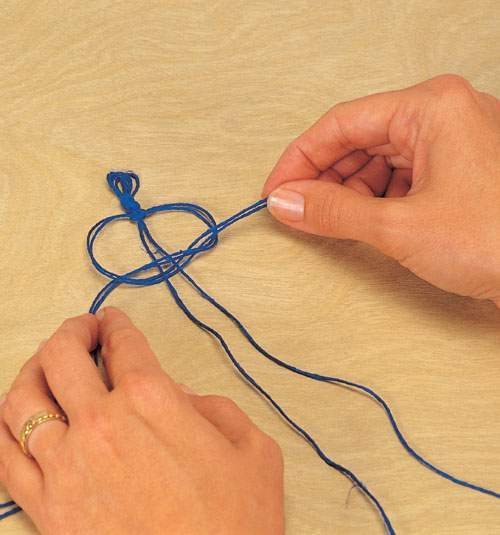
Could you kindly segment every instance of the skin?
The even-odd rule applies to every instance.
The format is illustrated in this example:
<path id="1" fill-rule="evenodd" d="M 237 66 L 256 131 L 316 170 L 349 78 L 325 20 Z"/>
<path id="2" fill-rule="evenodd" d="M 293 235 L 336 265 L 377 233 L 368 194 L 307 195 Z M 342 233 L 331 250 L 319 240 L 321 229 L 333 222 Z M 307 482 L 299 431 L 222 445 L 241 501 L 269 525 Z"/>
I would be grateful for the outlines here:
<path id="1" fill-rule="evenodd" d="M 433 285 L 450 292 L 481 299 L 491 299 L 500 307 L 500 102 L 493 96 L 477 91 L 464 79 L 454 75 L 443 75 L 406 89 L 378 94 L 336 105 L 287 147 L 264 185 L 263 196 L 269 195 L 269 209 L 278 220 L 296 229 L 319 235 L 360 240 L 375 247 Z M 304 200 L 303 217 L 296 211 L 282 211 L 279 200 L 292 192 L 301 194 Z"/>
<path id="2" fill-rule="evenodd" d="M 91 313 L 68 319 L 22 368 L 0 409 L 0 479 L 16 502 L 26 511 L 42 534 L 164 534 L 166 529 L 171 535 L 284 534 L 283 505 L 283 466 L 281 452 L 275 441 L 257 428 L 230 399 L 219 396 L 199 396 L 185 391 L 164 372 L 144 336 L 120 309 L 106 306 L 104 317 L 100 322 Z M 36 427 L 28 441 L 32 459 L 24 455 L 14 437 L 18 437 L 24 421 L 42 408 L 65 412 L 70 422 L 50 421 Z M 106 387 L 89 354 L 99 339 L 111 390 Z"/>
<path id="3" fill-rule="evenodd" d="M 167 528 L 170 535 L 284 534 L 282 458 L 278 444 L 257 428 L 231 400 L 220 396 L 199 396 L 178 385 L 162 370 L 145 337 L 121 310 L 106 306 L 103 319 L 87 314 L 66 320 L 23 367 L 0 406 L 0 481 L 44 534 L 163 534 Z M 431 283 L 454 293 L 500 302 L 500 103 L 495 97 L 476 91 L 466 80 L 447 74 L 403 90 L 378 94 L 337 105 L 288 146 L 271 173 L 263 189 L 271 214 L 290 227 L 319 235 L 360 240 L 376 247 Z M 26 419 L 43 409 L 66 413 L 70 423 L 52 421 L 35 428 L 28 442 L 33 459 L 23 454 L 16 439 Z M 107 378 L 106 385 L 88 354 L 100 341 Z"/>

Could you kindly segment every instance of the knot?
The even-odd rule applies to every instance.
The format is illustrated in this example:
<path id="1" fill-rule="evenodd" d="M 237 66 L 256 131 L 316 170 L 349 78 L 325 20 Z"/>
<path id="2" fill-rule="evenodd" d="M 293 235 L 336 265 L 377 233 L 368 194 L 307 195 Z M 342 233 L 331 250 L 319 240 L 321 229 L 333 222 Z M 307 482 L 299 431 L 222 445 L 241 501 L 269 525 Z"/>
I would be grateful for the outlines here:
<path id="1" fill-rule="evenodd" d="M 120 201 L 122 206 L 131 219 L 137 221 L 144 218 L 147 214 L 146 210 L 142 209 L 139 203 L 130 195 L 126 194 L 120 197 Z"/>
<path id="2" fill-rule="evenodd" d="M 203 207 L 196 204 L 185 202 L 167 203 L 151 207 L 144 211 L 134 197 L 140 186 L 139 177 L 131 171 L 113 171 L 108 173 L 107 180 L 109 186 L 118 198 L 129 219 L 138 222 L 151 215 L 169 212 L 190 214 L 206 227 L 187 247 L 171 252 L 167 251 L 152 235 L 145 221 L 138 229 L 141 242 L 150 259 L 148 263 L 122 274 L 114 273 L 102 266 L 95 257 L 93 250 L 96 239 L 106 226 L 113 221 L 124 218 L 123 214 L 112 215 L 100 221 L 90 229 L 87 239 L 87 248 L 89 256 L 95 268 L 104 275 L 112 280 L 103 290 L 106 295 L 120 284 L 127 284 L 135 286 L 148 286 L 165 282 L 179 273 L 188 278 L 185 268 L 200 254 L 206 253 L 218 244 L 219 233 L 235 223 L 263 209 L 266 205 L 267 199 L 262 199 L 243 209 L 218 224 L 210 212 Z M 147 273 L 153 268 L 159 273 L 151 275 Z M 99 295 L 97 302 L 103 297 Z"/>
<path id="3" fill-rule="evenodd" d="M 147 210 L 142 209 L 139 203 L 133 198 L 139 189 L 140 185 L 139 177 L 135 173 L 131 172 L 111 171 L 107 176 L 108 184 L 120 201 L 122 207 L 132 220 L 137 221 L 144 219 L 148 214 Z"/>

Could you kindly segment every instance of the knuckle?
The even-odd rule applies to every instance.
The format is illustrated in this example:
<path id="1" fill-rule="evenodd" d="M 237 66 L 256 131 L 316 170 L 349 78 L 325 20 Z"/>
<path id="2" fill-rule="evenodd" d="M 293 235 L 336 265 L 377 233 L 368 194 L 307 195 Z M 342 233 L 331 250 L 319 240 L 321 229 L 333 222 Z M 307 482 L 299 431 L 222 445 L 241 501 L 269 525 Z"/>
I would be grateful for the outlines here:
<path id="1" fill-rule="evenodd" d="M 101 412 L 97 406 L 93 404 L 86 404 L 84 408 L 73 415 L 72 420 L 70 423 L 86 429 L 93 426 L 93 422 L 98 420 L 101 416 Z"/>
<path id="2" fill-rule="evenodd" d="M 218 395 L 210 395 L 205 397 L 205 403 L 215 412 L 230 412 L 234 414 L 240 414 L 242 411 L 235 402 L 231 399 L 227 397 Z"/>
<path id="3" fill-rule="evenodd" d="M 62 337 L 65 341 L 72 340 L 76 339 L 77 326 L 75 318 L 68 318 L 63 321 L 60 326 L 54 334 L 54 337 Z"/>
<path id="4" fill-rule="evenodd" d="M 101 441 L 106 443 L 110 443 L 113 439 L 113 434 L 112 423 L 110 419 L 104 414 L 100 412 L 96 412 L 92 417 L 92 427 L 94 435 Z"/>
<path id="5" fill-rule="evenodd" d="M 275 458 L 282 458 L 282 451 L 280 446 L 276 440 L 272 437 L 266 433 L 262 433 L 263 435 L 263 447 L 267 453 Z"/>
<path id="6" fill-rule="evenodd" d="M 163 405 L 168 394 L 168 390 L 159 378 L 149 371 L 141 370 L 132 370 L 127 372 L 120 378 L 119 387 L 127 400 L 140 412 L 146 411 Z"/>
<path id="7" fill-rule="evenodd" d="M 270 459 L 271 463 L 281 472 L 283 471 L 284 467 L 284 459 L 282 450 L 280 446 L 277 442 L 273 441 L 273 443 L 268 450 L 267 454 Z"/>
<path id="8" fill-rule="evenodd" d="M 42 363 L 46 363 L 50 361 L 51 355 L 55 354 L 59 354 L 65 352 L 68 348 L 68 346 L 74 342 L 74 337 L 68 329 L 61 328 L 53 334 L 47 341 L 42 350 L 40 354 L 40 359 Z"/>
<path id="9" fill-rule="evenodd" d="M 464 101 L 471 100 L 475 91 L 470 82 L 461 76 L 454 74 L 444 74 L 436 77 L 430 81 L 433 91 L 440 97 L 452 98 Z"/>
<path id="10" fill-rule="evenodd" d="M 471 87 L 470 82 L 460 75 L 453 73 L 446 73 L 436 76 L 434 80 L 445 87 Z"/>
<path id="11" fill-rule="evenodd" d="M 64 353 L 65 349 L 64 345 L 58 340 L 54 339 L 55 340 L 51 340 L 40 354 L 39 356 L 39 360 L 41 367 L 45 370 L 49 369 L 53 362 L 54 355 L 58 355 Z"/>
<path id="12" fill-rule="evenodd" d="M 23 389 L 14 386 L 7 394 L 4 402 L 3 409 L 4 415 L 7 420 L 11 421 L 15 420 L 19 411 L 19 408 L 23 403 L 26 397 L 26 393 Z"/>
<path id="13" fill-rule="evenodd" d="M 255 432 L 253 433 L 252 442 L 254 446 L 254 450 L 258 455 L 262 455 L 271 460 L 275 462 L 282 462 L 283 459 L 281 447 L 279 445 L 276 440 L 266 433 L 259 429 L 255 427 Z"/>
<path id="14" fill-rule="evenodd" d="M 94 314 L 88 312 L 77 316 L 67 318 L 61 323 L 60 328 L 67 330 L 73 331 L 76 329 L 80 329 L 84 325 L 89 322 L 96 323 L 97 321 Z"/>
<path id="15" fill-rule="evenodd" d="M 106 410 L 96 405 L 89 405 L 82 413 L 78 415 L 78 427 L 85 438 L 92 437 L 92 442 L 94 445 L 107 444 L 111 444 L 114 439 L 114 432 L 112 419 Z"/>
<path id="16" fill-rule="evenodd" d="M 344 122 L 341 118 L 343 114 L 343 110 L 347 103 L 345 102 L 338 102 L 332 107 L 330 109 L 328 113 L 329 119 L 329 128 L 334 138 L 346 149 L 354 150 L 354 147 L 350 141 L 345 131 Z"/>
<path id="17" fill-rule="evenodd" d="M 127 372 L 121 377 L 120 382 L 120 386 L 122 390 L 132 397 L 142 396 L 145 392 L 149 391 L 151 384 L 151 375 L 139 370 L 133 370 Z"/>
<path id="18" fill-rule="evenodd" d="M 61 323 L 60 328 L 62 330 L 70 330 L 74 327 L 75 321 L 75 319 L 73 318 L 67 318 Z"/>
<path id="19" fill-rule="evenodd" d="M 124 328 L 117 329 L 110 332 L 105 342 L 106 350 L 113 352 L 118 350 L 124 346 L 128 346 L 130 342 L 142 336 L 142 333 L 137 329 L 133 327 L 122 327 Z"/>

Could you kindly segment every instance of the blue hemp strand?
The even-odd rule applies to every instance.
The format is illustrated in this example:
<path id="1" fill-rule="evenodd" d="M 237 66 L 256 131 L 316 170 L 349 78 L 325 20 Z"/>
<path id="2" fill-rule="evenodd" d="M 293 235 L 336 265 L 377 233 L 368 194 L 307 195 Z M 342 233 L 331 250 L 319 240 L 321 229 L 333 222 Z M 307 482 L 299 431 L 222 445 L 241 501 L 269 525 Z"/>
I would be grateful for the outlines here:
<path id="1" fill-rule="evenodd" d="M 294 421 L 263 387 L 259 385 L 256 381 L 237 360 L 224 338 L 219 332 L 196 317 L 189 309 L 180 296 L 171 279 L 178 273 L 192 286 L 201 297 L 212 305 L 235 324 L 250 344 L 263 356 L 279 366 L 299 375 L 318 381 L 343 385 L 371 397 L 382 407 L 399 442 L 408 453 L 427 468 L 451 482 L 500 499 L 500 493 L 460 479 L 438 468 L 425 459 L 410 446 L 400 430 L 389 406 L 380 395 L 368 387 L 343 379 L 319 374 L 301 369 L 285 362 L 266 351 L 253 337 L 241 321 L 197 284 L 185 269 L 195 256 L 213 248 L 218 244 L 220 232 L 236 222 L 262 210 L 266 205 L 267 199 L 260 200 L 219 223 L 203 207 L 189 203 L 166 203 L 144 210 L 134 198 L 140 186 L 139 178 L 134 172 L 108 172 L 107 183 L 118 198 L 125 213 L 109 216 L 96 223 L 90 230 L 87 237 L 87 250 L 92 263 L 96 269 L 111 280 L 98 293 L 88 311 L 95 314 L 112 291 L 122 284 L 149 286 L 164 282 L 176 303 L 185 315 L 197 326 L 217 339 L 232 363 L 243 378 L 266 399 L 287 423 L 306 440 L 323 462 L 349 479 L 373 504 L 381 516 L 388 534 L 396 533 L 382 505 L 361 480 L 350 470 L 328 457 L 316 441 L 307 431 Z M 106 225 L 119 219 L 128 219 L 137 225 L 141 241 L 152 262 L 121 275 L 109 271 L 96 260 L 93 250 L 95 241 Z M 145 222 L 146 218 L 157 212 L 189 212 L 208 227 L 185 249 L 169 253 L 153 238 Z M 22 510 L 12 501 L 0 503 L 0 508 L 12 507 L 0 515 L 0 520 Z M 136 276 L 155 268 L 159 274 L 141 277 Z M 98 349 L 92 355 L 97 364 Z"/>

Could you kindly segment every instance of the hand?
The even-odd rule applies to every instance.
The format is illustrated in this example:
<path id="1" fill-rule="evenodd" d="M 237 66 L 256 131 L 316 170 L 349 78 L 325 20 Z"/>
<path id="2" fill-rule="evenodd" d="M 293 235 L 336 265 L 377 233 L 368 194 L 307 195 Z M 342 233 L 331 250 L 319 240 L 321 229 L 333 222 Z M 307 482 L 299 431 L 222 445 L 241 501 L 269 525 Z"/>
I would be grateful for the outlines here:
<path id="1" fill-rule="evenodd" d="M 23 367 L 0 409 L 0 479 L 16 502 L 23 508 L 43 534 L 57 535 L 102 534 L 178 534 L 187 535 L 280 534 L 284 533 L 282 465 L 280 449 L 272 439 L 259 430 L 232 401 L 224 397 L 191 395 L 182 390 L 162 369 L 145 338 L 124 313 L 113 307 L 106 307 L 104 317 L 99 323 L 94 315 L 87 314 L 67 320 Z M 23 422 L 33 414 L 44 409 L 66 413 L 69 423 L 49 421 L 34 428 L 28 444 L 34 459 L 23 454 L 17 441 Z M 102 347 L 102 356 L 112 388 L 107 389 L 89 355 L 98 339 Z"/>
<path id="2" fill-rule="evenodd" d="M 291 143 L 277 163 L 264 186 L 263 195 L 270 195 L 268 202 L 269 210 L 278 220 L 302 231 L 327 236 L 360 240 L 372 245 L 398 261 L 420 277 L 445 290 L 472 297 L 493 299 L 500 307 L 500 101 L 490 95 L 477 91 L 466 81 L 455 75 L 444 75 L 406 89 L 373 95 L 349 102 L 338 103 L 311 127 Z"/>

